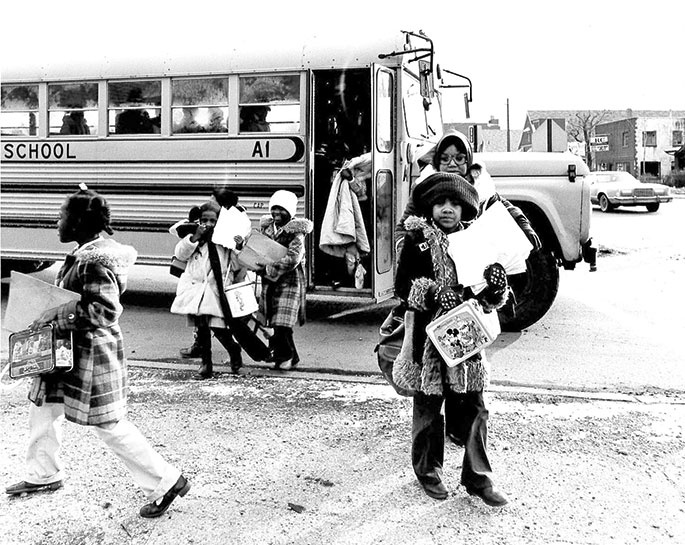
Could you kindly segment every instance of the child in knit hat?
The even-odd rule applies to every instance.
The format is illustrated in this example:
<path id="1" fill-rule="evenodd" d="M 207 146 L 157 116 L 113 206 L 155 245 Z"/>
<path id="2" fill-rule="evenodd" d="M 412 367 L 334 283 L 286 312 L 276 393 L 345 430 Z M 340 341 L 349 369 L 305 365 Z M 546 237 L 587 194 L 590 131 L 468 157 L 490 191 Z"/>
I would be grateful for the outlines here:
<path id="1" fill-rule="evenodd" d="M 269 200 L 270 215 L 261 216 L 260 230 L 264 234 L 287 248 L 287 253 L 282 259 L 266 265 L 263 271 L 261 309 L 268 325 L 274 329 L 274 333 L 270 340 L 271 356 L 267 361 L 273 362 L 276 369 L 280 368 L 281 364 L 289 360 L 292 368 L 300 361 L 293 338 L 293 328 L 296 323 L 304 324 L 305 314 L 306 279 L 305 272 L 305 236 L 313 231 L 313 222 L 307 219 L 296 217 L 298 196 L 289 191 L 277 190 Z"/>
<path id="2" fill-rule="evenodd" d="M 478 194 L 472 184 L 459 174 L 439 172 L 430 176 L 415 188 L 411 196 L 418 213 L 405 219 L 406 236 L 399 259 L 395 284 L 395 292 L 409 311 L 405 320 L 405 338 L 414 341 L 410 357 L 397 357 L 393 370 L 393 380 L 399 387 L 415 391 L 412 431 L 412 458 L 414 471 L 426 494 L 436 499 L 446 499 L 448 492 L 442 481 L 445 432 L 441 409 L 444 401 L 454 415 L 465 421 L 463 436 L 459 438 L 465 447 L 461 481 L 469 494 L 479 496 L 487 505 L 500 506 L 508 503 L 506 496 L 494 488 L 486 447 L 488 413 L 483 397 L 483 391 L 488 385 L 490 371 L 483 353 L 477 353 L 456 367 L 448 367 L 424 331 L 431 321 L 468 299 L 477 299 L 486 311 L 493 311 L 505 303 L 509 290 L 501 264 L 492 264 L 484 274 L 489 286 L 476 296 L 471 290 L 460 285 L 455 266 L 448 254 L 448 235 L 465 228 L 465 223 L 477 217 L 479 206 Z"/>

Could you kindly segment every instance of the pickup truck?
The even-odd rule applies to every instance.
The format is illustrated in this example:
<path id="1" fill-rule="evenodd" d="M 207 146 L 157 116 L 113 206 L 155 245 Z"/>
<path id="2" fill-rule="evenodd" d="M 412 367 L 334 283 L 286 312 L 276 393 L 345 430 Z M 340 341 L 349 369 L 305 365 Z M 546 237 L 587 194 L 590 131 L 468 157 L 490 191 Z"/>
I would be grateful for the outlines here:
<path id="1" fill-rule="evenodd" d="M 519 331 L 538 321 L 552 306 L 559 288 L 559 268 L 574 269 L 576 264 L 584 260 L 590 265 L 590 270 L 596 270 L 596 249 L 592 245 L 590 234 L 591 205 L 589 183 L 586 178 L 590 171 L 581 158 L 568 152 L 558 153 L 529 152 L 525 153 L 474 153 L 474 161 L 484 165 L 494 181 L 499 194 L 521 209 L 527 216 L 542 242 L 542 249 L 531 254 L 527 261 L 527 272 L 509 278 L 516 300 L 513 313 L 501 312 L 500 319 L 503 330 Z"/>

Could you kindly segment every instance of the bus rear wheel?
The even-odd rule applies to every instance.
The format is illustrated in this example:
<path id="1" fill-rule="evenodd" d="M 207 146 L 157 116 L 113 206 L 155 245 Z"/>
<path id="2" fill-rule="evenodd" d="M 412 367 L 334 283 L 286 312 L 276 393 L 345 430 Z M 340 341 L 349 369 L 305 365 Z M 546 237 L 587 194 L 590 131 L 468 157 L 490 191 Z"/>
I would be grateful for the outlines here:
<path id="1" fill-rule="evenodd" d="M 549 252 L 537 251 L 531 253 L 526 263 L 527 269 L 525 273 L 509 276 L 509 282 L 516 299 L 515 311 L 513 316 L 507 315 L 503 312 L 499 313 L 502 331 L 516 332 L 520 331 L 540 320 L 552 306 L 558 292 L 559 284 L 559 270 L 555 257 Z"/>
<path id="2" fill-rule="evenodd" d="M 12 270 L 13 271 L 20 272 L 26 274 L 37 272 L 45 269 L 56 263 L 52 261 L 26 260 L 8 259 L 3 259 L 1 265 L 1 274 L 2 278 L 9 277 Z"/>

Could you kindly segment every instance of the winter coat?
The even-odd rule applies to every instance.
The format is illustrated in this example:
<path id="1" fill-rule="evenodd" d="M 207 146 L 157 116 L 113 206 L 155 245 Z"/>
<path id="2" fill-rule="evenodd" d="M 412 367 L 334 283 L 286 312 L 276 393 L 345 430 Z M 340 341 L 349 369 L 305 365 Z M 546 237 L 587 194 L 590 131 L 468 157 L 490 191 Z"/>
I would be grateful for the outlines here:
<path id="1" fill-rule="evenodd" d="M 344 257 L 350 246 L 357 246 L 356 255 L 370 253 L 370 247 L 357 195 L 351 190 L 349 181 L 343 179 L 339 171 L 335 177 L 332 185 L 321 227 L 319 247 L 323 252 L 336 257 Z"/>
<path id="2" fill-rule="evenodd" d="M 413 353 L 411 358 L 397 358 L 393 368 L 393 379 L 398 386 L 430 395 L 443 395 L 444 388 L 448 387 L 455 392 L 481 391 L 488 387 L 490 368 L 483 352 L 476 353 L 464 362 L 454 367 L 448 367 L 426 334 L 425 329 L 430 322 L 445 312 L 433 299 L 434 290 L 444 287 L 452 288 L 459 293 L 456 269 L 447 252 L 448 236 L 431 221 L 411 215 L 405 222 L 406 234 L 396 273 L 395 288 L 396 294 L 415 315 L 413 331 L 408 328 L 404 335 L 412 335 Z M 460 302 L 472 298 L 477 298 L 467 287 L 462 293 Z M 498 307 L 504 304 L 506 296 L 494 303 Z"/>
<path id="3" fill-rule="evenodd" d="M 209 256 L 208 243 L 190 242 L 191 234 L 178 241 L 173 255 L 183 261 L 187 262 L 186 268 L 181 276 L 177 285 L 176 296 L 171 307 L 171 312 L 176 314 L 193 315 L 205 315 L 214 317 L 212 326 L 225 327 L 217 283 L 211 267 Z M 218 255 L 221 263 L 222 277 L 225 285 L 244 280 L 247 271 L 238 263 L 236 253 L 222 246 L 216 245 Z M 230 259 L 231 269 L 226 282 L 226 270 Z"/>
<path id="4" fill-rule="evenodd" d="M 42 376 L 35 380 L 45 385 L 45 401 L 63 404 L 66 419 L 81 425 L 97 425 L 116 422 L 126 415 L 127 376 L 122 335 L 118 320 L 122 312 L 119 296 L 125 291 L 127 273 L 137 256 L 136 250 L 130 246 L 120 244 L 111 239 L 98 238 L 94 241 L 83 245 L 67 256 L 57 276 L 56 284 L 82 295 L 80 300 L 64 304 L 57 309 L 56 329 L 58 336 L 73 332 L 74 368 L 71 372 Z"/>
<path id="5" fill-rule="evenodd" d="M 260 229 L 262 233 L 287 248 L 287 253 L 283 258 L 266 266 L 262 284 L 261 310 L 271 327 L 277 326 L 292 327 L 298 322 L 301 326 L 305 321 L 306 285 L 305 268 L 305 236 L 313 231 L 313 222 L 307 219 L 294 217 L 285 225 L 279 229 L 275 227 L 273 219 L 270 215 L 263 215 L 260 220 Z M 276 280 L 270 280 L 266 277 L 277 278 Z"/>

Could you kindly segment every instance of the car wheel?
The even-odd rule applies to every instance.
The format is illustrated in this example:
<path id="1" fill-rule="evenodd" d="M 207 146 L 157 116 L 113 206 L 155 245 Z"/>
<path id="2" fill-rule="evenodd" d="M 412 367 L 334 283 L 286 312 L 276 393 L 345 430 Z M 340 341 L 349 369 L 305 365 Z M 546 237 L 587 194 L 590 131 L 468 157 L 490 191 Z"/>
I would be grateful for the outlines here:
<path id="1" fill-rule="evenodd" d="M 646 208 L 648 212 L 654 212 L 658 211 L 659 207 L 660 207 L 660 203 L 651 203 L 646 205 Z"/>
<path id="2" fill-rule="evenodd" d="M 549 252 L 543 251 L 532 252 L 526 262 L 527 269 L 525 273 L 509 276 L 509 282 L 516 299 L 513 316 L 508 315 L 504 312 L 499 313 L 501 327 L 503 331 L 516 332 L 530 326 L 542 318 L 551 307 L 556 297 L 559 286 L 559 271 L 555 257 Z"/>
<path id="3" fill-rule="evenodd" d="M 602 194 L 599 197 L 599 205 L 602 212 L 609 212 L 613 210 L 614 206 L 610 203 L 608 198 L 606 195 Z"/>

